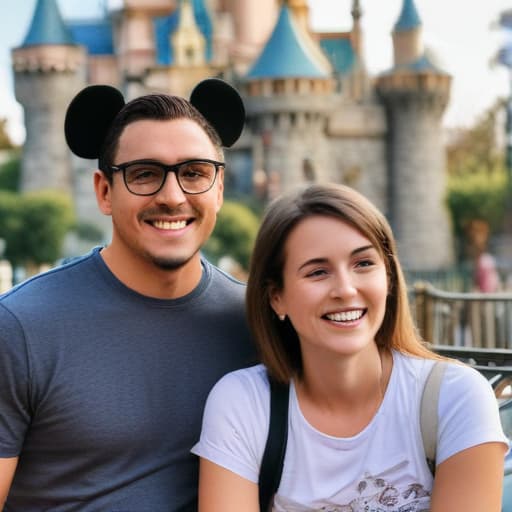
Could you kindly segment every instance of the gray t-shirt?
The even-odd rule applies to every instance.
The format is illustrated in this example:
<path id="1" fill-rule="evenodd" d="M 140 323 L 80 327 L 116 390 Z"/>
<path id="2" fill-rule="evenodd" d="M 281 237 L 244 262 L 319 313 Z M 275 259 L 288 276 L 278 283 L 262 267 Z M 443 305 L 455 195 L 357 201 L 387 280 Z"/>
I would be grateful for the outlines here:
<path id="1" fill-rule="evenodd" d="M 55 511 L 162 512 L 196 510 L 197 460 L 189 451 L 199 437 L 203 407 L 209 390 L 221 375 L 254 362 L 254 352 L 244 318 L 244 286 L 204 260 L 202 281 L 190 294 L 175 300 L 163 300 L 143 296 L 126 287 L 112 275 L 96 249 L 88 255 L 23 283 L 0 298 L 0 457 L 20 456 L 18 466 L 4 511 Z"/>

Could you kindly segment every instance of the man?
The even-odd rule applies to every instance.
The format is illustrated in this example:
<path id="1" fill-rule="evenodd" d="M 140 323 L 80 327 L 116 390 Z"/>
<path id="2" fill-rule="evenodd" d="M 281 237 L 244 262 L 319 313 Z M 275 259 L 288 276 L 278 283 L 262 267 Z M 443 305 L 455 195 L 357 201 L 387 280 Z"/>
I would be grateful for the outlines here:
<path id="1" fill-rule="evenodd" d="M 113 231 L 110 245 L 23 283 L 0 298 L 0 510 L 5 500 L 5 511 L 71 510 L 120 512 L 137 511 L 187 511 L 196 509 L 197 462 L 189 451 L 198 438 L 204 402 L 212 385 L 227 371 L 250 364 L 253 352 L 244 318 L 243 286 L 201 258 L 200 249 L 210 235 L 223 199 L 224 162 L 222 147 L 235 142 L 243 127 L 243 109 L 238 94 L 222 81 L 208 80 L 197 86 L 190 101 L 158 94 L 139 98 L 125 105 L 118 90 L 97 85 L 80 92 L 67 110 L 66 141 L 77 155 L 89 158 L 99 157 L 99 168 L 94 175 L 94 186 L 100 211 L 112 217 Z"/>

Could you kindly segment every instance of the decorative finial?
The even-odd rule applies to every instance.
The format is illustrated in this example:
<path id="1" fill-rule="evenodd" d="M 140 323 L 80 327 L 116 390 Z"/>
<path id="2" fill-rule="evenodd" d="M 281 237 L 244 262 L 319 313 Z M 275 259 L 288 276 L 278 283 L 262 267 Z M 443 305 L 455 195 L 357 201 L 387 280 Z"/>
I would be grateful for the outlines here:
<path id="1" fill-rule="evenodd" d="M 359 0 L 353 0 L 351 14 L 354 20 L 354 21 L 358 21 L 362 16 L 362 11 L 361 7 L 360 2 Z"/>

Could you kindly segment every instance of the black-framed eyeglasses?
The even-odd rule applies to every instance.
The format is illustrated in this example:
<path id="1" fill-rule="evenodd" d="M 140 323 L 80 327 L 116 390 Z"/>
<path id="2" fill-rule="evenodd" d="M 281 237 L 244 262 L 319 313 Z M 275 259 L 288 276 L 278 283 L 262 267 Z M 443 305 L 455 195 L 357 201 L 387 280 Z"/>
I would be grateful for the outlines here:
<path id="1" fill-rule="evenodd" d="M 186 194 L 200 194 L 209 191 L 215 182 L 219 167 L 224 167 L 225 163 L 207 159 L 196 159 L 182 162 L 172 165 L 167 165 L 154 160 L 136 160 L 108 167 L 113 171 L 122 171 L 124 182 L 129 192 L 136 195 L 145 196 L 153 195 L 160 191 L 164 185 L 169 172 L 174 173 L 181 190 Z"/>

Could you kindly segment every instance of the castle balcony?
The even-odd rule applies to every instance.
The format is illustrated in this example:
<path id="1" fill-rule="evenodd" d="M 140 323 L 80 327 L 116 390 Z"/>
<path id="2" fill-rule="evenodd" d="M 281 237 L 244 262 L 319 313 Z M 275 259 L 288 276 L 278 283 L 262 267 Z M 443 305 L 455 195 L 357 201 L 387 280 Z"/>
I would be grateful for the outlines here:
<path id="1" fill-rule="evenodd" d="M 392 72 L 384 74 L 378 77 L 376 85 L 379 96 L 386 102 L 396 102 L 401 104 L 409 102 L 427 103 L 431 106 L 437 106 L 443 109 L 447 106 L 450 95 L 451 83 L 452 77 L 448 74 L 431 71 L 417 71 L 409 69 L 397 69 Z"/>
<path id="2" fill-rule="evenodd" d="M 276 113 L 326 113 L 331 110 L 334 99 L 334 81 L 330 79 L 289 78 L 287 79 L 265 79 L 248 82 L 245 87 L 245 103 L 249 115 L 258 115 Z"/>
<path id="3" fill-rule="evenodd" d="M 300 96 L 319 95 L 329 95 L 333 93 L 335 88 L 335 83 L 333 79 L 327 78 L 306 78 L 294 77 L 279 79 L 273 78 L 252 80 L 247 83 L 246 88 L 247 94 L 251 97 L 259 97 L 286 96 L 296 95 Z"/>
<path id="4" fill-rule="evenodd" d="M 85 48 L 81 46 L 55 45 L 35 45 L 17 48 L 12 50 L 12 59 L 14 71 L 18 73 L 29 72 L 74 72 L 84 66 L 86 57 Z"/>

